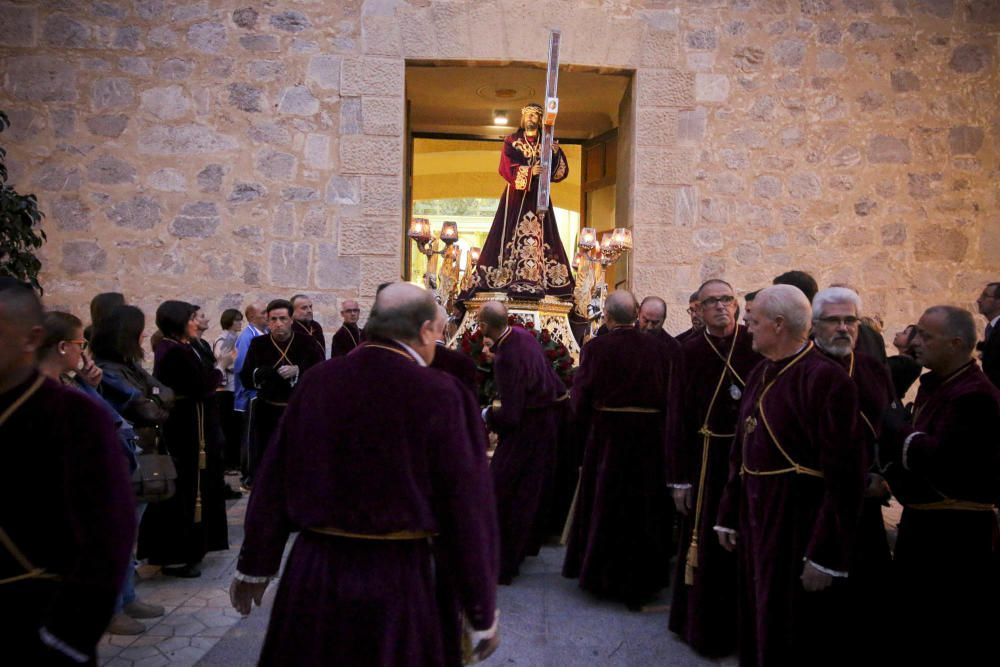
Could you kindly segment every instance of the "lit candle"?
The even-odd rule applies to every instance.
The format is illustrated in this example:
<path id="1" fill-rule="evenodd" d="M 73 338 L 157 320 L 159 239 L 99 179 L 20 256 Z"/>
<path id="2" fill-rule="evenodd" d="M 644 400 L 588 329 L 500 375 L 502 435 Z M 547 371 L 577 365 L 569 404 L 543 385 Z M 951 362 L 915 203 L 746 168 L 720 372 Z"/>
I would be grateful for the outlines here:
<path id="1" fill-rule="evenodd" d="M 425 218 L 412 218 L 408 236 L 418 242 L 426 242 L 431 239 L 430 226 L 429 220 Z"/>
<path id="2" fill-rule="evenodd" d="M 611 250 L 613 246 L 613 233 L 604 233 L 601 238 L 600 247 L 603 253 Z"/>
<path id="3" fill-rule="evenodd" d="M 612 234 L 612 245 L 615 247 L 620 249 L 624 247 L 624 236 L 625 228 L 615 228 Z"/>
<path id="4" fill-rule="evenodd" d="M 441 231 L 439 236 L 442 241 L 449 244 L 458 240 L 458 234 L 457 223 L 452 221 L 445 221 L 442 225 Z"/>
<path id="5" fill-rule="evenodd" d="M 473 265 L 477 264 L 482 250 L 478 247 L 471 247 L 468 252 L 468 259 L 469 263 Z"/>
<path id="6" fill-rule="evenodd" d="M 573 268 L 578 269 L 586 262 L 589 260 L 588 252 L 584 250 L 579 250 L 575 255 L 572 264 Z"/>
<path id="7" fill-rule="evenodd" d="M 579 248 L 586 250 L 593 249 L 596 245 L 596 229 L 591 227 L 586 227 L 581 230 L 578 242 Z"/>
<path id="8" fill-rule="evenodd" d="M 632 230 L 627 228 L 622 228 L 623 236 L 622 244 L 622 248 L 626 250 L 633 250 L 633 239 Z"/>

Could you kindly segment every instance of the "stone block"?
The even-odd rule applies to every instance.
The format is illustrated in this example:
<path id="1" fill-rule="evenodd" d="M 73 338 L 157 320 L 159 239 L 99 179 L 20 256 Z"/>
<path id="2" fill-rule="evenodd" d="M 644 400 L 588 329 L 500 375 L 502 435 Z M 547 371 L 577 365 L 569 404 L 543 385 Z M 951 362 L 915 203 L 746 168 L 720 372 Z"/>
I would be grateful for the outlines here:
<path id="1" fill-rule="evenodd" d="M 246 64 L 246 69 L 247 75 L 255 81 L 260 82 L 268 82 L 273 81 L 284 75 L 286 71 L 284 64 L 280 61 L 276 60 L 254 60 Z"/>
<path id="2" fill-rule="evenodd" d="M 288 145 L 291 141 L 291 135 L 289 131 L 276 123 L 266 122 L 249 126 L 247 132 L 247 136 L 253 141 L 275 145 Z"/>
<path id="3" fill-rule="evenodd" d="M 692 106 L 695 101 L 695 77 L 694 73 L 671 69 L 660 70 L 640 69 L 636 75 L 637 103 L 639 107 L 663 107 Z"/>
<path id="4" fill-rule="evenodd" d="M 324 238 L 328 238 L 329 215 L 324 206 L 311 206 L 306 212 L 302 220 L 302 233 L 304 237 Z"/>
<path id="5" fill-rule="evenodd" d="M 157 226 L 161 221 L 162 208 L 157 200 L 151 197 L 143 195 L 137 195 L 128 200 L 118 202 L 106 210 L 106 214 L 109 220 L 119 227 L 136 230 L 150 230 Z"/>
<path id="6" fill-rule="evenodd" d="M 81 182 L 81 177 L 79 169 L 59 164 L 46 164 L 35 174 L 34 183 L 37 188 L 44 191 L 70 191 L 79 189 Z"/>
<path id="7" fill-rule="evenodd" d="M 791 197 L 795 199 L 818 199 L 822 194 L 822 188 L 820 180 L 817 174 L 810 172 L 797 172 L 789 176 L 787 184 L 788 192 Z"/>
<path id="8" fill-rule="evenodd" d="M 289 202 L 311 202 L 320 200 L 320 193 L 313 188 L 297 186 L 282 189 L 281 194 L 282 200 Z"/>
<path id="9" fill-rule="evenodd" d="M 76 116 L 74 109 L 52 109 L 50 112 L 50 122 L 55 134 L 56 138 L 65 138 L 69 137 L 74 133 Z"/>
<path id="10" fill-rule="evenodd" d="M 0 7 L 0 44 L 10 47 L 26 47 L 35 45 L 35 34 L 37 23 L 37 7 L 22 7 L 14 5 L 6 4 Z"/>
<path id="11" fill-rule="evenodd" d="M 900 246 L 904 244 L 907 238 L 907 227 L 906 223 L 892 223 L 881 226 L 880 232 L 883 246 Z"/>
<path id="12" fill-rule="evenodd" d="M 393 59 L 369 57 L 347 57 L 342 61 L 340 91 L 342 95 L 349 96 L 367 95 L 393 97 L 401 97 L 404 89 L 404 61 L 400 59 Z"/>
<path id="13" fill-rule="evenodd" d="M 981 127 L 967 126 L 962 125 L 950 128 L 948 136 L 948 144 L 951 155 L 973 155 L 977 153 L 982 146 L 984 139 L 984 131 Z"/>
<path id="14" fill-rule="evenodd" d="M 231 136 L 217 132 L 200 125 L 187 124 L 175 126 L 154 126 L 141 133 L 138 142 L 138 152 L 142 154 L 165 155 L 185 155 L 234 151 L 240 148 L 238 140 Z"/>
<path id="15" fill-rule="evenodd" d="M 400 280 L 402 275 L 402 267 L 399 255 L 392 257 L 376 257 L 366 256 L 360 258 L 360 284 L 358 290 L 359 296 L 366 297 L 374 297 L 378 285 L 385 282 L 391 282 Z"/>
<path id="16" fill-rule="evenodd" d="M 707 124 L 707 108 L 703 107 L 699 107 L 689 110 L 682 110 L 678 112 L 677 140 L 682 143 L 700 143 L 704 137 Z"/>
<path id="17" fill-rule="evenodd" d="M 903 164 L 910 163 L 912 157 L 909 144 L 906 139 L 885 135 L 875 135 L 868 141 L 868 161 L 873 164 Z"/>
<path id="18" fill-rule="evenodd" d="M 750 164 L 749 156 L 747 151 L 740 149 L 728 148 L 724 148 L 719 151 L 720 159 L 727 169 L 740 171 L 749 168 Z M 771 168 L 770 164 L 767 168 Z"/>
<path id="19" fill-rule="evenodd" d="M 282 203 L 276 208 L 272 217 L 271 231 L 272 235 L 282 237 L 290 237 L 294 235 L 297 218 L 295 207 L 292 203 Z"/>
<path id="20" fill-rule="evenodd" d="M 397 56 L 401 54 L 400 23 L 395 16 L 363 15 L 361 21 L 362 44 L 363 52 L 367 55 Z"/>
<path id="21" fill-rule="evenodd" d="M 638 147 L 637 152 L 637 170 L 639 183 L 648 184 L 688 184 L 693 182 L 696 160 L 696 153 L 695 149 L 681 148 L 670 149 L 655 147 Z"/>
<path id="22" fill-rule="evenodd" d="M 233 185 L 232 189 L 226 200 L 228 203 L 235 204 L 257 201 L 266 197 L 267 193 L 265 186 L 259 183 L 253 183 L 236 181 Z"/>
<path id="23" fill-rule="evenodd" d="M 908 92 L 919 91 L 921 86 L 920 79 L 914 72 L 907 70 L 895 70 L 890 74 L 891 83 L 893 90 L 897 92 Z"/>
<path id="24" fill-rule="evenodd" d="M 187 190 L 187 179 L 183 172 L 176 169 L 168 168 L 163 168 L 154 172 L 148 177 L 147 181 L 150 187 L 157 190 L 169 192 L 182 192 Z"/>
<path id="25" fill-rule="evenodd" d="M 160 25 L 152 28 L 147 34 L 147 41 L 153 46 L 163 48 L 168 48 L 173 47 L 179 42 L 179 35 L 169 27 L 164 25 Z"/>
<path id="26" fill-rule="evenodd" d="M 986 68 L 992 62 L 992 53 L 988 47 L 983 46 L 976 44 L 963 44 L 954 49 L 948 66 L 955 72 L 963 74 L 974 74 Z"/>
<path id="27" fill-rule="evenodd" d="M 964 260 L 968 251 L 969 239 L 961 230 L 934 224 L 923 224 L 915 227 L 914 247 L 915 257 L 918 262 L 940 260 L 954 262 L 960 262 Z"/>
<path id="28" fill-rule="evenodd" d="M 348 174 L 396 175 L 402 174 L 402 138 L 388 138 L 361 136 L 346 136 L 341 138 L 340 145 L 340 160 L 343 173 Z"/>
<path id="29" fill-rule="evenodd" d="M 840 70 L 844 69 L 847 63 L 847 57 L 838 52 L 828 49 L 824 49 L 817 54 L 816 61 L 818 67 L 822 69 L 836 70 Z"/>
<path id="30" fill-rule="evenodd" d="M 60 266 L 65 273 L 71 276 L 102 271 L 105 269 L 107 261 L 107 253 L 97 242 L 87 240 L 65 241 L 62 246 L 62 260 Z"/>
<path id="31" fill-rule="evenodd" d="M 120 110 L 131 106 L 135 98 L 133 87 L 128 79 L 116 77 L 98 79 L 92 86 L 91 93 L 91 100 L 93 107 L 97 110 Z"/>
<path id="32" fill-rule="evenodd" d="M 241 35 L 239 41 L 240 45 L 248 51 L 257 53 L 264 52 L 278 53 L 281 49 L 279 40 L 275 35 L 255 34 Z"/>
<path id="33" fill-rule="evenodd" d="M 340 136 L 362 134 L 362 98 L 358 97 L 342 98 L 339 112 L 340 130 Z"/>
<path id="34" fill-rule="evenodd" d="M 53 14 L 46 19 L 42 31 L 42 42 L 48 46 L 62 48 L 85 48 L 91 45 L 91 28 L 65 14 Z"/>
<path id="35" fill-rule="evenodd" d="M 731 84 L 728 76 L 721 74 L 717 74 L 698 72 L 695 76 L 695 101 L 699 103 L 718 103 L 725 102 L 729 96 Z"/>
<path id="36" fill-rule="evenodd" d="M 802 64 L 805 54 L 805 43 L 802 39 L 793 38 L 778 41 L 774 45 L 771 53 L 773 61 L 778 65 L 784 67 L 798 67 Z"/>
<path id="37" fill-rule="evenodd" d="M 119 26 L 115 31 L 112 43 L 112 48 L 126 50 L 137 50 L 141 48 L 140 40 L 141 32 L 137 26 Z"/>
<path id="38" fill-rule="evenodd" d="M 113 185 L 129 183 L 134 183 L 136 178 L 136 169 L 129 163 L 109 155 L 102 155 L 89 164 L 87 168 L 87 177 L 90 182 L 106 185 Z"/>
<path id="39" fill-rule="evenodd" d="M 361 194 L 362 211 L 364 215 L 388 216 L 393 215 L 398 215 L 402 213 L 403 201 L 402 183 L 399 177 L 388 177 L 367 176 L 362 177 Z"/>
<path id="40" fill-rule="evenodd" d="M 864 197 L 856 202 L 855 201 L 854 208 L 855 214 L 860 217 L 865 217 L 874 213 L 878 208 L 877 202 L 869 197 Z"/>
<path id="41" fill-rule="evenodd" d="M 312 26 L 307 16 L 301 12 L 292 10 L 288 10 L 271 15 L 269 22 L 272 27 L 287 32 L 296 33 L 301 32 Z"/>
<path id="42" fill-rule="evenodd" d="M 172 235 L 181 238 L 206 238 L 214 236 L 221 222 L 215 203 L 202 201 L 184 205 L 170 225 L 169 230 Z"/>
<path id="43" fill-rule="evenodd" d="M 505 16 L 507 9 L 498 3 L 482 2 L 468 3 L 468 25 L 473 26 L 491 26 L 495 29 L 476 32 L 470 46 L 472 55 L 477 58 L 496 58 L 506 55 L 505 24 Z"/>
<path id="44" fill-rule="evenodd" d="M 676 210 L 675 198 L 676 188 L 666 187 L 636 186 L 634 197 L 634 224 L 648 226 L 673 224 Z"/>
<path id="45" fill-rule="evenodd" d="M 338 241 L 341 254 L 366 256 L 375 255 L 397 255 L 399 243 L 402 233 L 399 218 L 358 218 L 356 219 L 340 219 L 338 223 Z"/>
<path id="46" fill-rule="evenodd" d="M 229 104 L 242 111 L 252 113 L 261 112 L 265 105 L 262 99 L 263 91 L 258 87 L 243 83 L 231 83 L 227 89 L 229 94 L 228 97 Z"/>
<path id="47" fill-rule="evenodd" d="M 281 95 L 278 106 L 279 113 L 303 116 L 310 116 L 316 114 L 319 110 L 319 102 L 313 95 L 305 85 L 297 85 L 286 88 Z"/>
<path id="48" fill-rule="evenodd" d="M 271 285 L 284 287 L 305 288 L 309 286 L 312 243 L 282 242 L 271 242 L 269 254 L 270 280 Z"/>
<path id="49" fill-rule="evenodd" d="M 64 195 L 47 200 L 48 213 L 51 219 L 55 221 L 57 229 L 61 231 L 82 231 L 89 230 L 91 226 L 91 212 L 89 208 L 80 197 L 73 195 Z"/>
<path id="50" fill-rule="evenodd" d="M 189 46 L 199 52 L 212 54 L 222 53 L 228 45 L 226 25 L 214 22 L 203 22 L 191 26 L 186 33 L 186 40 Z"/>
<path id="51" fill-rule="evenodd" d="M 471 51 L 470 35 L 470 26 L 467 13 L 466 3 L 444 2 L 431 2 L 431 18 L 435 31 L 427 36 L 430 39 L 436 39 L 438 57 L 451 58 L 460 58 L 467 54 Z"/>
<path id="52" fill-rule="evenodd" d="M 676 189 L 675 194 L 674 225 L 684 227 L 691 226 L 697 223 L 699 216 L 698 210 L 699 206 L 699 199 L 697 187 L 692 186 L 683 186 Z"/>
<path id="53" fill-rule="evenodd" d="M 908 191 L 911 197 L 918 199 L 929 199 L 938 195 L 943 178 L 941 173 L 920 174 L 916 173 L 908 173 Z"/>
<path id="54" fill-rule="evenodd" d="M 149 59 L 144 57 L 139 57 L 129 56 L 119 59 L 118 64 L 118 68 L 122 71 L 135 76 L 148 76 L 152 74 L 152 68 Z"/>
<path id="55" fill-rule="evenodd" d="M 226 169 L 222 165 L 216 164 L 209 164 L 200 171 L 197 175 L 197 181 L 199 188 L 202 192 L 219 192 Z"/>
<path id="56" fill-rule="evenodd" d="M 297 158 L 292 154 L 272 150 L 267 147 L 258 151 L 255 156 L 255 163 L 254 167 L 256 172 L 271 180 L 289 180 L 293 178 L 297 170 Z"/>
<path id="57" fill-rule="evenodd" d="M 671 146 L 677 142 L 678 122 L 678 110 L 663 108 L 640 108 L 638 112 L 638 116 L 636 124 L 636 145 Z"/>
<path id="58" fill-rule="evenodd" d="M 429 7 L 415 7 L 405 3 L 397 7 L 396 18 L 400 39 L 400 47 L 403 55 L 413 58 L 433 57 L 437 55 L 437 41 L 431 37 L 435 34 L 435 28 L 431 12 Z M 496 8 L 491 7 L 492 3 L 474 3 L 470 10 L 470 20 L 473 24 L 484 25 L 499 25 L 488 20 L 485 16 L 477 16 L 484 12 L 489 13 Z M 485 31 L 483 37 L 487 38 L 492 33 L 499 33 L 502 41 L 502 30 Z M 498 18 L 502 23 L 502 13 Z M 474 53 L 475 56 L 483 56 L 479 53 Z"/>
<path id="59" fill-rule="evenodd" d="M 257 20 L 259 16 L 258 12 L 252 7 L 246 7 L 234 10 L 232 14 L 232 20 L 236 26 L 246 29 L 253 29 L 256 25 Z"/>
<path id="60" fill-rule="evenodd" d="M 326 203 L 330 204 L 347 205 L 356 205 L 360 203 L 361 199 L 360 190 L 361 190 L 360 179 L 357 177 L 346 177 L 336 174 L 331 177 L 326 186 L 325 199 Z"/>
<path id="61" fill-rule="evenodd" d="M 330 168 L 330 155 L 331 147 L 330 136 L 326 134 L 307 134 L 304 149 L 304 163 L 307 167 L 324 170 Z"/>
<path id="62" fill-rule="evenodd" d="M 161 63 L 156 72 L 160 78 L 168 80 L 183 80 L 188 78 L 192 73 L 194 69 L 194 61 L 179 58 L 170 58 Z"/>
<path id="63" fill-rule="evenodd" d="M 316 287 L 320 289 L 343 290 L 357 289 L 361 281 L 361 257 L 343 257 L 339 255 L 337 244 L 333 243 L 319 243 L 317 247 L 316 282 Z"/>
<path id="64" fill-rule="evenodd" d="M 691 31 L 687 34 L 687 44 L 688 48 L 695 49 L 713 50 L 717 48 L 718 44 L 718 39 L 715 30 L 710 27 L 705 29 L 699 29 Z"/>
<path id="65" fill-rule="evenodd" d="M 362 130 L 365 135 L 376 135 L 399 136 L 403 134 L 404 112 L 403 98 L 399 97 L 388 98 L 364 96 L 361 101 Z"/>
<path id="66" fill-rule="evenodd" d="M 643 41 L 643 46 L 641 54 L 641 66 L 651 68 L 665 68 L 678 63 L 679 43 L 679 36 L 676 30 L 658 30 L 651 27 L 647 29 Z"/>
<path id="67" fill-rule="evenodd" d="M 641 63 L 643 39 L 646 26 L 640 21 L 630 18 L 619 18 L 615 17 L 605 23 L 604 28 L 608 45 L 608 51 L 603 63 L 610 66 L 635 68 Z"/>
<path id="68" fill-rule="evenodd" d="M 335 92 L 339 90 L 340 85 L 342 57 L 335 55 L 315 55 L 310 58 L 307 73 L 307 81 L 314 84 L 321 89 Z"/>
<path id="69" fill-rule="evenodd" d="M 725 244 L 723 236 L 720 230 L 713 228 L 698 229 L 694 234 L 693 239 L 693 243 L 697 249 L 703 252 L 715 252 L 721 250 Z"/>
<path id="70" fill-rule="evenodd" d="M 782 191 L 782 182 L 778 177 L 771 175 L 761 175 L 756 178 L 753 183 L 753 192 L 756 197 L 767 199 L 773 199 L 779 197 Z"/>
<path id="71" fill-rule="evenodd" d="M 162 120 L 175 120 L 188 114 L 191 108 L 191 103 L 182 86 L 174 84 L 169 86 L 151 88 L 141 93 L 140 108 L 148 113 Z"/>

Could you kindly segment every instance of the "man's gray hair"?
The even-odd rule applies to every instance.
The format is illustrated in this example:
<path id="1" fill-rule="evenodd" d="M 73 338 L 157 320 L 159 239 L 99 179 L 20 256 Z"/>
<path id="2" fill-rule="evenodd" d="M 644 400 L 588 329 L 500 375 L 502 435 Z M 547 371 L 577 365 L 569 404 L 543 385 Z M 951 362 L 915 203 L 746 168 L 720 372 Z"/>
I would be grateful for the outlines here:
<path id="1" fill-rule="evenodd" d="M 624 290 L 616 290 L 607 299 L 605 305 L 605 316 L 608 321 L 618 324 L 631 324 L 636 320 L 638 307 L 634 296 L 631 292 Z"/>
<path id="2" fill-rule="evenodd" d="M 366 332 L 370 337 L 387 340 L 413 341 L 418 339 L 422 325 L 426 322 L 434 322 L 438 316 L 438 306 L 432 292 L 408 283 L 394 283 L 378 294 L 366 326 Z"/>
<path id="3" fill-rule="evenodd" d="M 805 335 L 810 331 L 811 307 L 808 297 L 798 288 L 792 285 L 778 284 L 761 290 L 754 301 L 753 313 L 763 315 L 773 320 L 780 316 L 792 332 Z"/>
<path id="4" fill-rule="evenodd" d="M 947 334 L 952 337 L 959 338 L 963 343 L 966 349 L 971 352 L 975 347 L 977 340 L 976 324 L 972 314 L 966 309 L 948 305 L 937 305 L 926 309 L 925 314 L 939 313 L 944 315 Z"/>
<path id="5" fill-rule="evenodd" d="M 849 304 L 853 305 L 857 316 L 860 316 L 862 309 L 862 302 L 860 296 L 853 290 L 849 288 L 840 286 L 835 286 L 818 291 L 814 297 L 812 304 L 813 320 L 819 319 L 823 314 L 824 309 L 827 305 L 836 304 Z"/>
<path id="6" fill-rule="evenodd" d="M 640 310 L 651 303 L 656 304 L 662 314 L 661 319 L 666 319 L 667 305 L 663 298 L 653 295 L 645 297 L 640 304 Z"/>

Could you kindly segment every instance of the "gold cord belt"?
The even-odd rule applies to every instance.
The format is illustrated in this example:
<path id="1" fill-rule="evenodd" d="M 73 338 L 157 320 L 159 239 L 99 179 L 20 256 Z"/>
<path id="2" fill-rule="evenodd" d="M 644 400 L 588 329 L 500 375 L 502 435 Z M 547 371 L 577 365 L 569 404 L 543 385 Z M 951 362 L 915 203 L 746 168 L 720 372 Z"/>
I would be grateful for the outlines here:
<path id="1" fill-rule="evenodd" d="M 273 401 L 265 399 L 261 399 L 266 403 L 273 406 L 280 407 L 288 407 L 288 402 Z"/>
<path id="2" fill-rule="evenodd" d="M 971 501 L 967 501 L 948 498 L 940 501 L 926 503 L 904 504 L 905 508 L 917 510 L 952 510 L 975 511 L 993 511 L 995 508 L 994 504 Z"/>
<path id="3" fill-rule="evenodd" d="M 621 413 L 653 414 L 661 413 L 661 409 L 630 406 L 624 406 L 620 407 L 600 407 L 596 410 L 600 412 Z"/>
<path id="4" fill-rule="evenodd" d="M 307 527 L 307 531 L 323 535 L 373 541 L 397 541 L 422 540 L 436 536 L 438 534 L 428 531 L 412 531 L 408 530 L 396 531 L 380 534 L 367 534 L 350 532 L 330 527 Z"/>
<path id="5" fill-rule="evenodd" d="M 9 584 L 30 579 L 60 579 L 59 575 L 48 573 L 42 568 L 36 567 L 16 545 L 3 528 L 0 526 L 0 543 L 11 556 L 25 571 L 23 574 L 8 577 L 0 579 L 0 585 Z"/>

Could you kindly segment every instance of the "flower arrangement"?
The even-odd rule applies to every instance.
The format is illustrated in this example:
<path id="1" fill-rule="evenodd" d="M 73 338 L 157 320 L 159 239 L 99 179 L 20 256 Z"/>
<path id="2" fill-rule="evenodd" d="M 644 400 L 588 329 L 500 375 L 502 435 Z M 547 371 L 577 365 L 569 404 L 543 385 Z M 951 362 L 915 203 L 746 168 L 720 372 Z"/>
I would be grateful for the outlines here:
<path id="1" fill-rule="evenodd" d="M 479 328 L 462 334 L 459 344 L 459 349 L 472 358 L 476 365 L 480 404 L 485 405 L 490 403 L 497 395 L 492 366 L 493 355 L 490 349 L 492 342 L 486 338 Z M 574 370 L 572 358 L 566 346 L 554 339 L 548 329 L 536 329 L 534 319 L 526 319 L 519 315 L 510 315 L 508 319 L 510 325 L 523 328 L 532 334 L 542 347 L 547 358 L 567 389 L 570 387 Z"/>

